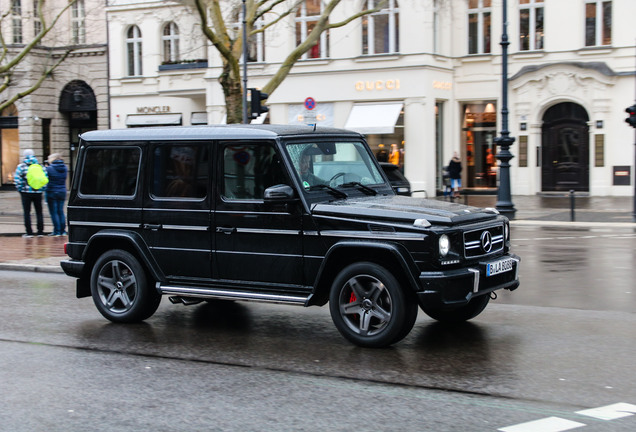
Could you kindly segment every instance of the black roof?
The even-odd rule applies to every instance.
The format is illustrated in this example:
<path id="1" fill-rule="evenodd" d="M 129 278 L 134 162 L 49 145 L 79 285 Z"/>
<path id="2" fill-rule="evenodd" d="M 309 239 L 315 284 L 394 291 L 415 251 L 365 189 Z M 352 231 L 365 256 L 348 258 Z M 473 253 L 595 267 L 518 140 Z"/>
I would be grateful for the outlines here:
<path id="1" fill-rule="evenodd" d="M 353 137 L 361 137 L 358 133 L 342 129 L 319 127 L 315 128 L 311 126 L 299 125 L 254 125 L 233 124 L 229 125 L 185 126 L 132 128 L 120 129 L 99 130 L 87 132 L 80 135 L 84 141 L 119 141 L 159 140 L 168 138 L 173 141 L 178 140 L 211 139 L 273 139 L 281 136 L 310 135 L 347 135 Z"/>

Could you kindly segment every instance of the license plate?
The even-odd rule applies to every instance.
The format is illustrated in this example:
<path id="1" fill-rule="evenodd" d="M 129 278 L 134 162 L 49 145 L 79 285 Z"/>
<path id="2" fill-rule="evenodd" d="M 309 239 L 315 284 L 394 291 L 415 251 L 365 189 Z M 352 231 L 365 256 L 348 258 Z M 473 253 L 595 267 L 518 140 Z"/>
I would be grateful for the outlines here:
<path id="1" fill-rule="evenodd" d="M 486 264 L 486 276 L 492 276 L 510 271 L 514 268 L 515 259 L 510 258 L 506 258 L 501 260 Z"/>

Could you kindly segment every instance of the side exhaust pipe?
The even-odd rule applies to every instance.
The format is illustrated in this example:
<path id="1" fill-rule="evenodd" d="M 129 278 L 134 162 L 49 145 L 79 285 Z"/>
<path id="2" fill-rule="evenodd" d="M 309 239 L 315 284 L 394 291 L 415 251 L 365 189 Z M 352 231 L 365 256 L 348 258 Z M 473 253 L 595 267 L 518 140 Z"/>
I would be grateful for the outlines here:
<path id="1" fill-rule="evenodd" d="M 171 296 L 170 295 L 169 300 L 172 304 L 182 304 L 187 306 L 191 305 L 195 305 L 200 303 L 204 301 L 202 299 L 187 297 L 175 296 Z"/>

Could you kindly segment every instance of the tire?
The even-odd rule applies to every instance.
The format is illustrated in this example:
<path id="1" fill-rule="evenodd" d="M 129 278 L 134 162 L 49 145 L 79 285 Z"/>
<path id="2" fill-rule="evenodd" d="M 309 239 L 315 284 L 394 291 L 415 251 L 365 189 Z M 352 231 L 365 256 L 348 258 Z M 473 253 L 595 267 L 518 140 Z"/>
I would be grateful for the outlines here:
<path id="1" fill-rule="evenodd" d="M 479 315 L 485 308 L 488 304 L 490 299 L 490 295 L 486 294 L 471 299 L 466 305 L 458 308 L 448 310 L 439 308 L 432 308 L 422 307 L 422 310 L 430 317 L 438 321 L 448 323 L 457 323 L 467 321 Z"/>
<path id="2" fill-rule="evenodd" d="M 153 315 L 161 302 L 161 294 L 149 286 L 145 270 L 137 259 L 127 251 L 114 249 L 106 252 L 99 257 L 92 270 L 91 277 L 91 292 L 94 303 L 101 314 L 110 321 L 120 323 L 130 323 L 143 321 Z"/>
<path id="3" fill-rule="evenodd" d="M 358 346 L 376 348 L 385 347 L 397 342 L 406 336 L 412 328 L 417 314 L 417 303 L 407 303 L 408 299 L 396 278 L 387 269 L 367 261 L 346 266 L 338 275 L 332 285 L 330 295 L 330 310 L 333 322 L 342 336 Z M 414 313 L 412 307 L 416 308 Z"/>

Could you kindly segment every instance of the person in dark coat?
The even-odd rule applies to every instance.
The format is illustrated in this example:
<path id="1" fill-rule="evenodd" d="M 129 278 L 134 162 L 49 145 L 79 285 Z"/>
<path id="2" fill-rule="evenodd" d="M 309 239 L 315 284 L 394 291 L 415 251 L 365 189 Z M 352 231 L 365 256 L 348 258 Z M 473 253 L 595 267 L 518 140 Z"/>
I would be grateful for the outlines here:
<path id="1" fill-rule="evenodd" d="M 462 166 L 461 161 L 457 152 L 454 152 L 453 156 L 448 166 L 448 170 L 451 183 L 452 195 L 453 198 L 458 198 L 462 186 L 461 181 L 461 176 Z"/>
<path id="2" fill-rule="evenodd" d="M 49 156 L 48 160 L 49 164 L 46 168 L 49 180 L 46 191 L 46 200 L 48 205 L 51 218 L 54 227 L 53 232 L 49 235 L 56 236 L 67 235 L 66 230 L 66 222 L 64 212 L 64 205 L 67 193 L 66 182 L 68 171 L 66 166 L 63 160 L 59 154 L 55 153 Z"/>

